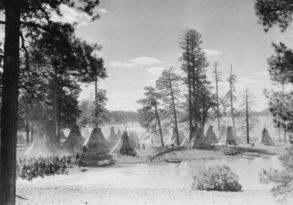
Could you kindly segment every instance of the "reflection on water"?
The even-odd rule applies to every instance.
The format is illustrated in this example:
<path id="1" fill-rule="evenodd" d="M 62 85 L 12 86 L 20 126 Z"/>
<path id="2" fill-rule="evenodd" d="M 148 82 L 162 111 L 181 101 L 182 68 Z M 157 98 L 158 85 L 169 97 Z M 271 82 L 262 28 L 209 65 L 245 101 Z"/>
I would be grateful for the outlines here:
<path id="1" fill-rule="evenodd" d="M 277 156 L 272 157 L 251 159 L 240 158 L 242 159 L 229 158 L 223 159 L 211 159 L 192 161 L 186 161 L 179 164 L 172 164 L 168 163 L 158 164 L 141 164 L 130 167 L 124 167 L 116 171 L 123 173 L 123 177 L 126 182 L 119 185 L 123 186 L 141 188 L 166 188 L 170 187 L 175 188 L 190 188 L 193 176 L 202 169 L 214 165 L 219 165 L 224 164 L 230 167 L 234 172 L 238 174 L 240 182 L 244 190 L 258 190 L 269 189 L 270 187 L 259 182 L 259 173 L 265 168 L 271 167 L 280 169 L 281 165 Z"/>
<path id="2" fill-rule="evenodd" d="M 39 186 L 66 186 L 75 185 L 84 186 L 105 187 L 139 189 L 174 188 L 185 188 L 189 189 L 191 185 L 193 176 L 202 169 L 212 165 L 224 164 L 230 167 L 234 172 L 238 174 L 240 182 L 243 187 L 243 190 L 260 190 L 269 189 L 270 187 L 259 182 L 259 173 L 265 168 L 273 167 L 274 168 L 281 168 L 281 166 L 277 156 L 265 158 L 247 159 L 242 158 L 240 159 L 231 158 L 219 159 L 211 159 L 192 161 L 185 161 L 180 164 L 162 163 L 139 164 L 123 166 L 116 166 L 108 168 L 96 168 L 88 170 L 87 172 L 70 174 L 65 176 L 56 176 L 36 179 L 32 183 Z"/>

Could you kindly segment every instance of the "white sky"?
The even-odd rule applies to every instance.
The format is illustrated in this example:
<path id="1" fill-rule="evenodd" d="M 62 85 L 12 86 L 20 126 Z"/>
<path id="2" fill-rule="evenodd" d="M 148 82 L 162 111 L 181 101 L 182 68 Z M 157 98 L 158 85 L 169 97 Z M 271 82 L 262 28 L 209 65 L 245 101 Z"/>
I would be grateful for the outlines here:
<path id="1" fill-rule="evenodd" d="M 108 91 L 108 103 L 107 108 L 111 110 L 137 110 L 140 106 L 135 102 L 143 96 L 143 87 L 151 85 L 163 69 L 173 66 L 180 69 L 179 57 L 181 52 L 178 43 L 184 29 L 188 27 L 196 30 L 201 33 L 204 42 L 203 47 L 206 51 L 210 65 L 208 69 L 208 76 L 212 77 L 211 73 L 215 61 L 219 63 L 218 69 L 223 73 L 223 80 L 227 79 L 231 63 L 237 76 L 236 90 L 239 97 L 246 86 L 257 98 L 256 109 L 261 110 L 267 108 L 267 101 L 263 94 L 264 88 L 272 88 L 267 71 L 267 59 L 273 51 L 270 43 L 282 41 L 291 47 L 293 43 L 292 27 L 282 34 L 277 28 L 266 34 L 258 23 L 254 8 L 254 0 L 147 0 L 103 0 L 99 9 L 101 16 L 97 22 L 90 22 L 88 17 L 64 7 L 66 21 L 78 21 L 77 34 L 87 41 L 101 44 L 103 48 L 100 54 L 104 57 L 109 77 L 99 85 Z M 90 98 L 93 91 L 93 85 L 83 86 L 83 90 L 80 96 L 80 100 Z M 224 94 L 227 90 L 229 84 L 225 81 L 220 84 L 220 93 Z"/>

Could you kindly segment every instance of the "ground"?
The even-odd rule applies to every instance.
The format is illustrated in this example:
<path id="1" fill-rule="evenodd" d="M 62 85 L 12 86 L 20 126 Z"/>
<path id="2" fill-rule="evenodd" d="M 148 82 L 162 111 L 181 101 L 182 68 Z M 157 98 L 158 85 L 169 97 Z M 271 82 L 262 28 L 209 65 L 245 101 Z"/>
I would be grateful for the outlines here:
<path id="1" fill-rule="evenodd" d="M 106 168 L 88 168 L 86 172 L 81 172 L 78 167 L 69 168 L 69 175 L 61 175 L 35 179 L 30 182 L 18 179 L 17 184 L 17 204 L 25 204 L 29 205 L 38 204 L 114 204 L 221 204 L 278 204 L 277 200 L 270 192 L 270 186 L 260 184 L 258 178 L 258 174 L 263 168 L 267 168 L 271 166 L 279 168 L 278 156 L 285 152 L 285 146 L 266 147 L 257 147 L 263 148 L 276 155 L 257 154 L 249 155 L 245 154 L 235 157 L 226 157 L 220 149 L 211 151 L 203 150 L 188 150 L 169 153 L 156 159 L 152 162 L 148 162 L 148 156 L 152 154 L 152 150 L 143 150 L 139 151 L 139 157 L 127 157 L 115 156 L 116 163 L 114 166 Z M 242 192 L 234 192 L 196 191 L 191 189 L 192 178 L 196 172 L 204 167 L 216 164 L 226 164 L 239 175 L 239 180 L 243 187 Z M 175 158 L 183 161 L 179 164 L 165 163 L 163 158 Z"/>

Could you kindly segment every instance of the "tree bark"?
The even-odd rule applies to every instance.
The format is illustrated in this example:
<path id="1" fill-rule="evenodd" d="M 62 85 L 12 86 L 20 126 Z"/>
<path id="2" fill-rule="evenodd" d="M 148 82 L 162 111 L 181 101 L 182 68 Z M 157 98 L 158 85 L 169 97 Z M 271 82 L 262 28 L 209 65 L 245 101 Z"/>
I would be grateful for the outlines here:
<path id="1" fill-rule="evenodd" d="M 57 142 L 58 130 L 58 113 L 57 96 L 57 77 L 55 72 L 53 75 L 53 123 L 52 121 L 54 131 L 52 137 L 51 141 L 50 139 L 52 145 L 55 146 L 56 146 Z M 53 66 L 54 68 L 54 65 Z"/>
<path id="2" fill-rule="evenodd" d="M 34 138 L 34 128 L 33 124 L 31 124 L 30 129 L 30 135 L 31 133 L 30 138 L 31 140 L 29 141 L 33 142 Z"/>
<path id="3" fill-rule="evenodd" d="M 94 126 L 97 127 L 99 126 L 98 118 L 100 110 L 99 102 L 98 89 L 98 77 L 96 73 L 95 75 L 94 88 L 95 96 L 95 100 L 94 104 L 95 102 L 94 119 Z"/>
<path id="4" fill-rule="evenodd" d="M 29 136 L 30 132 L 30 128 L 29 121 L 27 120 L 25 120 L 26 124 L 25 126 L 26 128 L 26 142 L 28 146 L 30 142 L 30 134 Z"/>
<path id="5" fill-rule="evenodd" d="M 189 123 L 189 141 L 191 141 L 193 137 L 194 133 L 193 123 L 192 116 L 192 101 L 191 96 L 192 98 L 191 81 L 190 63 L 189 60 L 189 44 L 187 36 L 186 39 L 186 49 L 187 71 L 187 75 L 188 93 L 188 105 Z"/>
<path id="6" fill-rule="evenodd" d="M 221 130 L 221 118 L 220 113 L 219 98 L 219 89 L 218 82 L 219 78 L 217 68 L 217 62 L 215 65 L 215 75 L 216 91 L 216 95 L 217 111 L 217 117 L 218 129 L 218 133 L 219 139 L 221 134 L 220 128 Z"/>
<path id="7" fill-rule="evenodd" d="M 177 146 L 179 146 L 180 145 L 179 138 L 178 124 L 177 115 L 176 107 L 175 102 L 173 89 L 172 82 L 170 77 L 169 75 L 169 80 L 170 92 L 172 103 L 172 107 L 174 118 L 175 131 L 176 137 Z"/>
<path id="8" fill-rule="evenodd" d="M 156 116 L 159 128 L 159 131 L 161 139 L 161 145 L 163 148 L 164 144 L 163 136 L 162 129 L 160 119 L 158 111 L 157 104 L 156 100 L 153 98 L 154 105 L 155 109 Z"/>
<path id="9" fill-rule="evenodd" d="M 236 129 L 235 120 L 234 111 L 233 100 L 233 96 L 232 81 L 232 77 L 231 79 L 232 75 L 232 65 L 231 67 L 230 78 L 229 82 L 230 90 L 230 94 L 229 92 L 230 96 L 230 103 L 231 115 L 233 126 L 233 128 L 236 135 Z"/>
<path id="10" fill-rule="evenodd" d="M 284 104 L 285 102 L 285 86 L 283 82 L 282 84 L 282 100 Z M 286 137 L 287 138 L 286 136 L 287 134 L 285 129 L 283 129 L 283 141 L 285 142 L 287 141 Z"/>
<path id="11" fill-rule="evenodd" d="M 20 66 L 19 57 L 19 45 L 20 23 L 20 2 L 17 0 L 6 1 L 5 8 L 5 31 L 4 54 L 3 79 L 2 101 L 1 114 L 1 140 L 0 181 L 0 205 L 15 205 L 16 177 L 16 156 L 17 122 L 18 96 L 19 67 Z"/>

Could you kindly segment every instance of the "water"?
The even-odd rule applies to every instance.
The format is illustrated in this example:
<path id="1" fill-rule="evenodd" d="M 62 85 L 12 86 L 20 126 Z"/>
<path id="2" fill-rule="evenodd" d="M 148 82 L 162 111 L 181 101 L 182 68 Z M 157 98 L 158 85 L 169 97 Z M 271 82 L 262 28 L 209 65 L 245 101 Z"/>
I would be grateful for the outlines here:
<path id="1" fill-rule="evenodd" d="M 270 189 L 270 186 L 260 183 L 259 178 L 259 173 L 265 168 L 271 167 L 280 169 L 281 165 L 276 155 L 272 157 L 251 159 L 240 158 L 209 159 L 193 161 L 185 161 L 179 164 L 165 163 L 156 163 L 138 164 L 121 166 L 117 166 L 106 168 L 94 168 L 90 169 L 86 172 L 78 172 L 67 175 L 52 176 L 43 178 L 38 178 L 29 183 L 34 186 L 72 186 L 97 187 L 121 188 L 134 189 L 154 189 L 167 188 L 190 189 L 194 175 L 196 175 L 199 171 L 212 165 L 219 165 L 224 164 L 230 167 L 232 171 L 236 173 L 239 177 L 239 181 L 242 186 L 243 190 L 263 190 Z M 29 182 L 22 181 L 18 183 L 27 183 Z"/>

